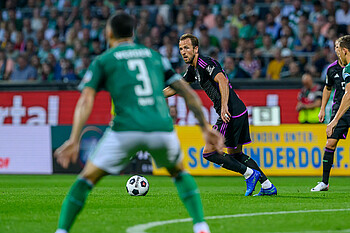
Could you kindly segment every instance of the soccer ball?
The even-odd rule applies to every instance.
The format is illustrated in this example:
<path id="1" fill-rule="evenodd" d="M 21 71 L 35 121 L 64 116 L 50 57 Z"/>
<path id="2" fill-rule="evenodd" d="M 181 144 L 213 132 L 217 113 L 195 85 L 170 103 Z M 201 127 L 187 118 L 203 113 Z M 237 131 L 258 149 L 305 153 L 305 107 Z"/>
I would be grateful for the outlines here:
<path id="1" fill-rule="evenodd" d="M 145 196 L 148 192 L 149 188 L 149 184 L 146 178 L 142 176 L 138 175 L 133 175 L 135 176 L 130 177 L 126 184 L 126 189 L 128 193 L 132 196 Z"/>

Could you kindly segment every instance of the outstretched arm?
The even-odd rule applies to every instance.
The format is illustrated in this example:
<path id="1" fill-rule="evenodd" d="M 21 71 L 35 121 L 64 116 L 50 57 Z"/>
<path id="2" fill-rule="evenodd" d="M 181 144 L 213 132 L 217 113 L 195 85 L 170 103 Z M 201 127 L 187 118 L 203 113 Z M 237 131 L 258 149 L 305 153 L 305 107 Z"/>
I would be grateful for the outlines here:
<path id="1" fill-rule="evenodd" d="M 349 108 L 350 106 L 350 83 L 347 83 L 345 89 L 345 94 L 344 94 L 339 108 L 333 120 L 327 125 L 327 129 L 326 130 L 327 136 L 331 136 L 335 127 L 338 123 L 339 119 L 344 115 Z"/>
<path id="2" fill-rule="evenodd" d="M 57 161 L 62 167 L 67 168 L 71 162 L 76 162 L 78 156 L 80 136 L 82 129 L 89 117 L 91 113 L 93 107 L 95 95 L 96 94 L 95 90 L 89 87 L 85 87 L 76 105 L 73 120 L 73 124 L 71 134 L 69 139 L 60 147 L 55 151 L 54 155 L 57 159 Z"/>

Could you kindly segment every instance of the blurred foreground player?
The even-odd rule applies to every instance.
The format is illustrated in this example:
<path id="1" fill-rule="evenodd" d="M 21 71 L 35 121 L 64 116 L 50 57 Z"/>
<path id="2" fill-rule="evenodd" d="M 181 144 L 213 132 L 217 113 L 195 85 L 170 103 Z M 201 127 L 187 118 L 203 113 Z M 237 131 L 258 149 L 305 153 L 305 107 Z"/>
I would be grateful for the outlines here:
<path id="1" fill-rule="evenodd" d="M 195 233 L 210 233 L 209 228 L 204 219 L 201 201 L 197 186 L 192 176 L 185 172 L 182 165 L 182 154 L 177 136 L 174 131 L 171 117 L 162 91 L 165 85 L 169 85 L 183 96 L 188 106 L 194 113 L 203 132 L 206 143 L 214 145 L 216 150 L 221 151 L 223 146 L 223 139 L 221 135 L 209 127 L 202 112 L 200 101 L 193 90 L 172 69 L 169 61 L 163 58 L 156 52 L 144 46 L 132 43 L 132 38 L 135 21 L 131 16 L 125 13 L 119 13 L 109 18 L 106 27 L 106 32 L 111 48 L 93 61 L 85 75 L 82 83 L 84 87 L 75 110 L 72 131 L 70 137 L 55 153 L 58 163 L 67 168 L 70 162 L 76 162 L 78 155 L 80 133 L 92 110 L 95 96 L 97 91 L 103 88 L 109 92 L 114 103 L 117 116 L 113 120 L 110 127 L 106 131 L 78 178 L 71 188 L 62 205 L 58 226 L 56 233 L 64 233 L 69 231 L 76 217 L 84 205 L 87 197 L 93 187 L 102 177 L 111 173 L 118 174 L 127 164 L 130 157 L 140 150 L 146 150 L 151 153 L 158 166 L 165 167 L 174 179 L 180 197 L 193 220 L 193 229 Z"/>
<path id="2" fill-rule="evenodd" d="M 242 149 L 242 145 L 250 143 L 251 141 L 249 130 L 248 114 L 246 107 L 233 90 L 225 73 L 218 62 L 210 57 L 202 56 L 199 52 L 199 43 L 198 38 L 190 34 L 185 34 L 181 36 L 179 43 L 179 49 L 185 63 L 189 64 L 188 68 L 184 76 L 185 81 L 191 83 L 197 81 L 212 101 L 215 109 L 219 117 L 213 128 L 220 132 L 225 138 L 225 143 L 228 154 L 221 154 L 216 151 L 214 146 L 209 144 L 204 145 L 203 157 L 212 162 L 222 166 L 223 168 L 237 172 L 241 174 L 245 177 L 247 185 L 246 196 L 250 196 L 253 192 L 258 181 L 263 185 L 257 196 L 270 195 L 277 195 L 277 188 L 272 184 L 261 170 L 255 161 L 243 153 Z M 173 95 L 177 92 L 168 87 L 164 91 L 164 95 L 168 97 Z"/>

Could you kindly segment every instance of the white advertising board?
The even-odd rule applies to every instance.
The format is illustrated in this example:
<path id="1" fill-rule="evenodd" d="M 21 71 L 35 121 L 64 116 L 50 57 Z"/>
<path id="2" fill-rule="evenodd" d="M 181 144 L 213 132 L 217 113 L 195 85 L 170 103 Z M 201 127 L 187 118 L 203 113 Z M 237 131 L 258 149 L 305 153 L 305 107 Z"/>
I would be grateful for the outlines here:
<path id="1" fill-rule="evenodd" d="M 52 174 L 52 163 L 51 130 L 50 126 L 17 126 L 10 125 L 6 126 L 0 126 L 0 174 Z"/>

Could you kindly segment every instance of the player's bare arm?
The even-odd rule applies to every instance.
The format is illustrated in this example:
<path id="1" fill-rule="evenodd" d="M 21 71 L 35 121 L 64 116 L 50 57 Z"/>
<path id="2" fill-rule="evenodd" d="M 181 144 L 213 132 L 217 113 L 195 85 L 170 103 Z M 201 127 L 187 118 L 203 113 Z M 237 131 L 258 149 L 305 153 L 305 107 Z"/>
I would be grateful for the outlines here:
<path id="1" fill-rule="evenodd" d="M 331 136 L 333 132 L 335 127 L 338 123 L 339 119 L 344 115 L 349 108 L 350 106 L 350 83 L 348 83 L 345 87 L 345 93 L 343 97 L 339 108 L 333 120 L 327 125 L 327 129 L 326 130 L 327 136 Z"/>
<path id="2" fill-rule="evenodd" d="M 319 120 L 319 122 L 324 122 L 325 116 L 325 109 L 331 94 L 332 88 L 332 87 L 326 85 L 323 90 L 322 99 L 322 101 L 320 111 L 318 116 Z"/>
<path id="3" fill-rule="evenodd" d="M 170 87 L 167 87 L 163 89 L 163 93 L 166 98 L 170 97 L 176 94 L 176 91 L 174 90 Z"/>
<path id="4" fill-rule="evenodd" d="M 185 82 L 185 81 L 181 79 L 171 84 L 171 88 L 173 89 L 180 95 L 184 98 L 186 103 L 188 107 L 195 115 L 204 134 L 204 135 L 206 142 L 214 146 L 216 150 L 220 153 L 221 153 L 224 145 L 224 140 L 222 136 L 215 130 L 212 130 L 209 125 L 205 118 L 201 108 L 202 106 L 201 101 L 197 95 L 189 85 L 189 84 Z"/>
<path id="5" fill-rule="evenodd" d="M 216 81 L 219 85 L 219 87 L 221 95 L 221 117 L 224 122 L 227 123 L 230 121 L 231 115 L 229 112 L 228 108 L 229 90 L 229 82 L 227 78 L 225 77 L 223 73 L 219 73 L 215 76 L 214 81 Z"/>
<path id="6" fill-rule="evenodd" d="M 89 117 L 91 113 L 93 107 L 95 95 L 96 94 L 95 90 L 87 86 L 83 91 L 77 103 L 74 114 L 73 120 L 73 124 L 71 134 L 69 139 L 60 147 L 55 151 L 54 155 L 57 159 L 57 161 L 62 167 L 67 168 L 71 162 L 76 162 L 78 156 L 80 136 L 82 129 Z"/>

